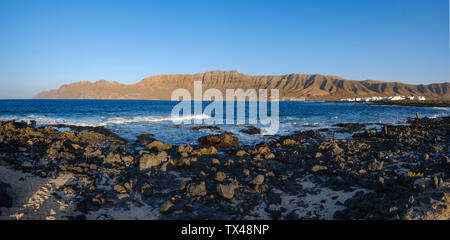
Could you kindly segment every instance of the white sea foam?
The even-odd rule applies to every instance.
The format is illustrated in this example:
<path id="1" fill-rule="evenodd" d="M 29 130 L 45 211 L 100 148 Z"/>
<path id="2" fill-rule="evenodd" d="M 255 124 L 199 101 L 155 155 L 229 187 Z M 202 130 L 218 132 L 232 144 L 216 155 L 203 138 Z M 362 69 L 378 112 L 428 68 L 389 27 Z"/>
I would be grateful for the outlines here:
<path id="1" fill-rule="evenodd" d="M 23 121 L 29 123 L 32 121 L 36 121 L 37 126 L 38 125 L 56 125 L 60 124 L 65 125 L 88 126 L 101 126 L 101 122 L 99 120 L 95 119 L 90 120 L 86 119 L 66 119 L 59 117 L 50 117 L 34 115 L 29 115 L 27 116 L 4 116 L 0 117 L 0 120 L 8 121 L 10 120 L 19 121 Z"/>
<path id="2" fill-rule="evenodd" d="M 435 119 L 441 117 L 441 114 L 435 114 L 431 116 L 428 118 Z"/>
<path id="3" fill-rule="evenodd" d="M 432 107 L 433 109 L 438 110 L 444 110 L 448 112 L 449 110 L 450 112 L 450 108 L 448 107 Z"/>
<path id="4" fill-rule="evenodd" d="M 174 118 L 170 117 L 165 117 L 145 116 L 141 116 L 128 118 L 124 117 L 119 117 L 111 118 L 102 123 L 106 125 L 111 124 L 125 124 L 129 123 L 146 122 L 156 122 L 173 121 L 177 121 L 201 119 L 202 120 L 211 118 L 210 116 L 203 114 L 201 115 L 191 115 L 183 117 Z"/>
<path id="5" fill-rule="evenodd" d="M 212 117 L 204 114 L 202 115 L 193 115 L 182 117 L 176 118 L 157 116 L 148 116 L 126 117 L 118 117 L 108 118 L 100 117 L 102 118 L 82 119 L 65 119 L 61 117 L 51 117 L 35 115 L 19 116 L 4 116 L 0 117 L 0 120 L 10 121 L 8 120 L 23 121 L 29 123 L 34 120 L 39 125 L 53 125 L 62 124 L 66 125 L 87 126 L 106 126 L 112 124 L 126 124 L 144 122 L 156 122 L 173 121 L 177 121 L 200 119 L 208 119 Z"/>
<path id="6" fill-rule="evenodd" d="M 325 125 L 322 123 L 314 122 L 312 123 L 304 123 L 303 126 L 306 127 L 315 127 Z"/>

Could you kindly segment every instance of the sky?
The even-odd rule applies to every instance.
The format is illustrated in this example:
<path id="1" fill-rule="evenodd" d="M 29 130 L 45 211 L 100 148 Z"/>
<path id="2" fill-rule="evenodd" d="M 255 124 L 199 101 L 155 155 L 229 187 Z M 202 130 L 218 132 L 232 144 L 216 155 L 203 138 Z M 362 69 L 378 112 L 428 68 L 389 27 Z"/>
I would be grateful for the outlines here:
<path id="1" fill-rule="evenodd" d="M 145 0 L 79 0 L 75 1 L 45 0 L 0 0 L 0 98 L 31 98 L 42 90 L 57 88 L 61 85 L 77 81 L 96 81 L 102 79 L 124 83 L 135 83 L 150 75 L 181 73 L 195 73 L 216 70 L 234 70 L 251 75 L 277 75 L 295 73 L 334 75 L 353 80 L 368 80 L 395 81 L 416 84 L 424 84 L 449 81 L 449 0 L 296 0 L 292 1 L 222 0 L 157 1 Z"/>

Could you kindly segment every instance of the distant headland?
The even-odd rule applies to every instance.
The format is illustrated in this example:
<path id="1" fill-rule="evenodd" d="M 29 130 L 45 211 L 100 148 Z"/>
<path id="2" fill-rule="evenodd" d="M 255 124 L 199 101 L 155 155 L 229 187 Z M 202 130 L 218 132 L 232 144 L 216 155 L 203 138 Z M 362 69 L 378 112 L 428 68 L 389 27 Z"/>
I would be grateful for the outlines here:
<path id="1" fill-rule="evenodd" d="M 63 85 L 57 89 L 40 92 L 33 98 L 40 99 L 130 99 L 153 100 L 170 100 L 172 91 L 178 88 L 184 88 L 193 92 L 193 81 L 202 81 L 204 89 L 216 88 L 224 93 L 226 89 L 279 89 L 281 101 L 300 99 L 308 101 L 335 101 L 345 98 L 359 98 L 401 96 L 422 96 L 428 99 L 450 99 L 450 82 L 424 85 L 415 85 L 396 82 L 385 82 L 373 80 L 358 81 L 345 79 L 340 77 L 315 74 L 258 75 L 252 76 L 234 71 L 214 71 L 192 74 L 183 74 L 157 75 L 148 77 L 135 84 L 124 84 L 102 80 L 94 82 L 84 81 Z"/>

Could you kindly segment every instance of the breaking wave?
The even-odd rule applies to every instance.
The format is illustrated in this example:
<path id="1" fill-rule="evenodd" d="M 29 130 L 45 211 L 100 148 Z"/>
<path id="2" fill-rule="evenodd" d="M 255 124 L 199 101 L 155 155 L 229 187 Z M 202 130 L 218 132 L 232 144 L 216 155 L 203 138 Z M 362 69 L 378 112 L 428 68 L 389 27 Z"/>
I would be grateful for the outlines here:
<path id="1" fill-rule="evenodd" d="M 173 117 L 164 117 L 144 116 L 140 116 L 136 117 L 128 118 L 121 117 L 111 118 L 104 122 L 105 125 L 112 124 L 125 124 L 129 123 L 146 122 L 153 122 L 174 121 L 178 121 L 191 120 L 198 119 L 202 120 L 203 119 L 207 119 L 211 118 L 210 116 L 203 114 L 201 115 L 191 115 L 183 117 L 171 118 Z"/>
<path id="2" fill-rule="evenodd" d="M 4 116 L 0 117 L 0 120 L 9 121 L 9 120 L 22 121 L 29 123 L 32 121 L 36 121 L 36 124 L 41 125 L 57 125 L 59 124 L 64 125 L 87 126 L 105 126 L 115 124 L 115 125 L 135 123 L 146 122 L 154 122 L 175 121 L 179 121 L 201 119 L 199 120 L 212 118 L 209 116 L 204 114 L 202 115 L 191 115 L 177 118 L 156 116 L 147 116 L 125 117 L 116 117 L 108 118 L 102 117 L 98 118 L 67 119 L 60 117 L 51 117 L 35 115 L 19 116 Z"/>

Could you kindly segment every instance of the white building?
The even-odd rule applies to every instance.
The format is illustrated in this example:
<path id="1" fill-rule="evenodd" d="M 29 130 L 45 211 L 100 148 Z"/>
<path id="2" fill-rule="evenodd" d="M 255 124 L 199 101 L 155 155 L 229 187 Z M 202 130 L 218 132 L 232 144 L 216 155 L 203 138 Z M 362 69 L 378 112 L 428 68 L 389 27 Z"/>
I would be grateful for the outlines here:
<path id="1" fill-rule="evenodd" d="M 423 101 L 427 99 L 423 96 L 406 96 L 408 97 L 402 96 L 395 96 L 383 97 L 373 96 L 375 97 L 361 98 L 348 98 L 342 99 L 339 101 L 350 102 L 367 102 L 386 101 L 395 101 L 408 99 L 411 100 L 416 100 Z"/>

